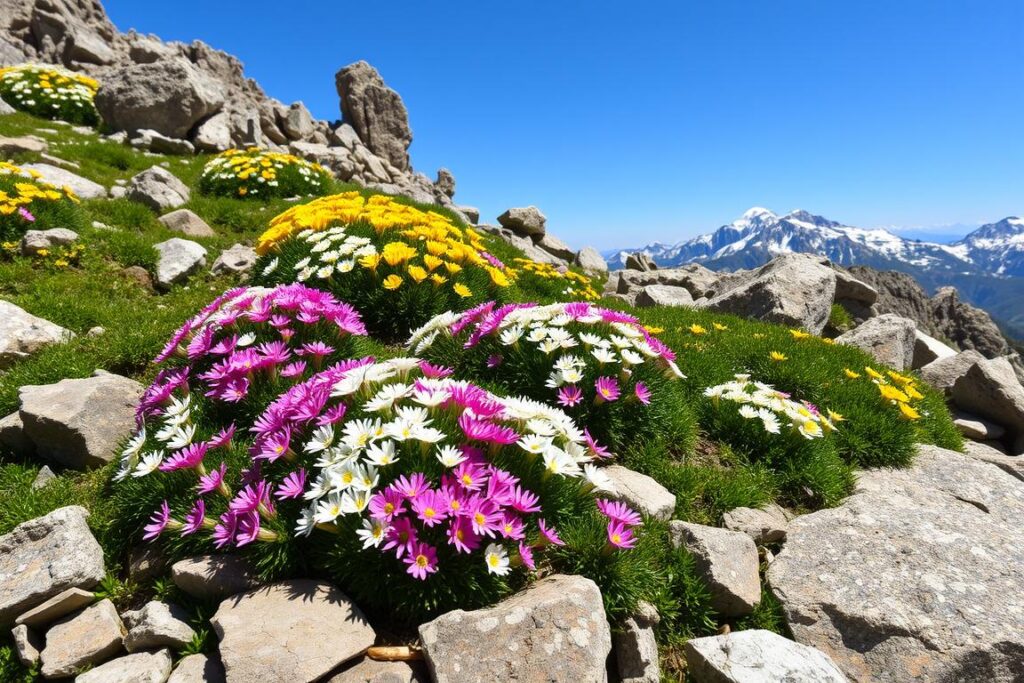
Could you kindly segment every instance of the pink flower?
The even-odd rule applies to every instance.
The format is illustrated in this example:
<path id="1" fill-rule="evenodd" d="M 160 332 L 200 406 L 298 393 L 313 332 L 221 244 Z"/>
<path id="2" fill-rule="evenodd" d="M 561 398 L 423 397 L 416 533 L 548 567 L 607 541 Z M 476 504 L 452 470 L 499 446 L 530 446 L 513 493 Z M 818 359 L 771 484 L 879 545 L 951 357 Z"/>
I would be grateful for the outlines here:
<path id="1" fill-rule="evenodd" d="M 635 526 L 642 525 L 642 519 L 640 515 L 622 502 L 603 499 L 597 499 L 596 504 L 601 513 L 613 521 L 617 522 L 630 526 Z"/>
<path id="2" fill-rule="evenodd" d="M 144 527 L 144 531 L 143 540 L 150 541 L 155 540 L 163 531 L 167 527 L 170 520 L 170 509 L 166 500 L 162 502 L 160 509 L 153 514 L 150 519 L 151 523 Z"/>
<path id="3" fill-rule="evenodd" d="M 382 549 L 387 550 L 393 549 L 397 558 L 401 559 L 403 555 L 415 545 L 418 539 L 417 531 L 411 520 L 403 517 L 394 519 L 391 526 L 386 533 L 385 542 Z"/>
<path id="4" fill-rule="evenodd" d="M 218 469 L 213 470 L 206 475 L 201 477 L 197 488 L 200 495 L 204 495 L 218 489 L 222 486 L 227 469 L 227 464 L 222 462 Z"/>
<path id="5" fill-rule="evenodd" d="M 498 354 L 493 354 L 488 357 L 486 364 L 488 368 L 493 368 L 497 367 L 501 365 L 503 361 L 502 355 Z"/>
<path id="6" fill-rule="evenodd" d="M 585 441 L 590 452 L 595 456 L 604 459 L 612 457 L 612 455 L 606 447 L 599 445 L 589 432 L 588 428 L 584 428 L 584 435 Z"/>
<path id="7" fill-rule="evenodd" d="M 581 390 L 577 385 L 569 384 L 561 387 L 557 393 L 557 402 L 564 407 L 569 407 L 574 406 L 581 402 L 583 395 Z"/>
<path id="8" fill-rule="evenodd" d="M 33 222 L 36 220 L 34 216 L 28 210 L 23 207 L 18 208 L 19 215 L 21 215 L 25 220 L 29 222 Z"/>
<path id="9" fill-rule="evenodd" d="M 235 535 L 235 542 L 238 547 L 241 547 L 255 541 L 259 536 L 261 528 L 261 520 L 260 515 L 256 510 L 236 515 L 237 523 L 237 527 Z"/>
<path id="10" fill-rule="evenodd" d="M 644 382 L 637 382 L 634 388 L 635 397 L 644 405 L 650 405 L 651 391 Z"/>
<path id="11" fill-rule="evenodd" d="M 159 469 L 164 472 L 175 471 L 181 469 L 192 469 L 200 466 L 209 446 L 205 443 L 194 443 L 172 454 L 167 460 L 160 464 Z"/>
<path id="12" fill-rule="evenodd" d="M 522 540 L 525 536 L 524 524 L 520 518 L 514 514 L 506 513 L 503 517 L 498 527 L 498 530 L 502 537 L 517 540 Z"/>
<path id="13" fill-rule="evenodd" d="M 445 366 L 435 365 L 425 361 L 420 361 L 419 367 L 424 376 L 428 378 L 437 379 L 447 377 L 453 374 L 454 370 Z"/>
<path id="14" fill-rule="evenodd" d="M 613 520 L 609 522 L 607 529 L 608 542 L 612 546 L 622 549 L 629 549 L 635 547 L 636 539 L 631 528 L 619 522 Z"/>
<path id="15" fill-rule="evenodd" d="M 447 516 L 448 510 L 448 504 L 443 493 L 430 490 L 426 490 L 412 500 L 412 509 L 425 526 L 432 527 L 444 520 Z"/>
<path id="16" fill-rule="evenodd" d="M 561 540 L 553 526 L 549 527 L 544 519 L 538 520 L 538 525 L 541 535 L 541 546 L 548 545 L 564 546 L 565 542 Z"/>
<path id="17" fill-rule="evenodd" d="M 529 491 L 518 486 L 513 489 L 509 505 L 514 509 L 522 513 L 534 513 L 540 511 L 539 500 L 538 496 Z"/>
<path id="18" fill-rule="evenodd" d="M 458 423 L 467 439 L 505 445 L 516 443 L 519 439 L 519 434 L 512 428 L 474 418 L 468 411 L 459 416 Z"/>
<path id="19" fill-rule="evenodd" d="M 301 377 L 306 372 L 307 366 L 306 361 L 297 361 L 288 364 L 282 367 L 279 374 L 284 378 L 290 378 Z"/>
<path id="20" fill-rule="evenodd" d="M 520 562 L 530 570 L 535 572 L 536 566 L 533 554 L 533 549 L 525 543 L 521 541 L 518 546 L 519 556 Z"/>
<path id="21" fill-rule="evenodd" d="M 317 419 L 316 423 L 319 427 L 328 424 L 334 424 L 340 421 L 345 415 L 347 411 L 347 406 L 343 403 L 339 403 L 329 408 Z"/>
<path id="22" fill-rule="evenodd" d="M 220 549 L 231 543 L 234 539 L 237 526 L 237 518 L 235 514 L 229 511 L 221 515 L 219 523 L 215 526 L 211 535 L 216 548 Z"/>
<path id="23" fill-rule="evenodd" d="M 229 446 L 236 430 L 236 426 L 233 422 L 229 427 L 221 430 L 207 442 L 210 449 L 225 448 Z"/>
<path id="24" fill-rule="evenodd" d="M 469 519 L 474 533 L 493 537 L 502 519 L 498 511 L 498 507 L 493 502 L 478 495 L 474 495 L 467 501 L 465 515 Z"/>
<path id="25" fill-rule="evenodd" d="M 466 461 L 459 464 L 454 471 L 454 476 L 457 483 L 464 489 L 473 491 L 478 490 L 486 483 L 486 474 L 484 469 L 477 464 L 471 461 Z"/>
<path id="26" fill-rule="evenodd" d="M 302 468 L 289 474 L 277 488 L 274 495 L 279 499 L 290 499 L 297 498 L 303 494 L 306 480 L 306 471 Z"/>
<path id="27" fill-rule="evenodd" d="M 425 474 L 417 472 L 408 477 L 402 476 L 391 484 L 391 488 L 399 492 L 407 498 L 414 499 L 427 489 Z"/>
<path id="28" fill-rule="evenodd" d="M 457 552 L 466 553 L 470 553 L 479 547 L 481 543 L 482 537 L 473 531 L 471 522 L 466 517 L 453 517 L 450 521 L 447 531 L 447 536 L 450 544 L 454 546 Z"/>
<path id="29" fill-rule="evenodd" d="M 204 499 L 200 498 L 196 500 L 193 508 L 185 518 L 184 524 L 181 530 L 181 535 L 188 535 L 194 533 L 202 528 L 205 520 L 205 504 Z"/>
<path id="30" fill-rule="evenodd" d="M 411 547 L 405 562 L 408 566 L 407 572 L 415 578 L 422 580 L 426 579 L 428 574 L 437 572 L 437 559 L 436 550 L 432 547 L 424 543 L 416 543 Z"/>
<path id="31" fill-rule="evenodd" d="M 369 509 L 371 517 L 387 522 L 390 522 L 394 517 L 399 516 L 405 512 L 405 499 L 402 493 L 392 488 L 388 488 L 381 492 L 374 494 L 369 501 Z"/>
<path id="32" fill-rule="evenodd" d="M 597 379 L 595 383 L 596 393 L 595 401 L 599 403 L 615 401 L 620 395 L 620 391 L 617 380 L 613 377 L 603 376 Z"/>

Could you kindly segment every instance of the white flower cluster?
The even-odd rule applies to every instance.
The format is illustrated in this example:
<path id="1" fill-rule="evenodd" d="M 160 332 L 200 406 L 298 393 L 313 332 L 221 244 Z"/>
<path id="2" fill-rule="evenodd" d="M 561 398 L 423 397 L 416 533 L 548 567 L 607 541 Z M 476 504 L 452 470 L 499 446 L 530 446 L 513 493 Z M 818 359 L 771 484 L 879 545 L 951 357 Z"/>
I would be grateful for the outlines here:
<path id="1" fill-rule="evenodd" d="M 788 394 L 775 390 L 772 386 L 759 382 L 752 382 L 748 374 L 736 374 L 735 380 L 705 389 L 704 396 L 710 398 L 718 409 L 721 400 L 728 401 L 739 405 L 739 416 L 749 420 L 759 420 L 767 433 L 780 434 L 783 425 L 794 430 L 806 439 L 822 438 L 825 433 L 836 430 L 834 422 L 823 414 L 812 404 L 792 400 Z"/>
<path id="2" fill-rule="evenodd" d="M 328 279 L 335 273 L 345 274 L 352 271 L 361 257 L 377 255 L 377 249 L 369 238 L 347 235 L 345 226 L 337 226 L 324 231 L 302 230 L 296 237 L 312 244 L 311 255 L 300 260 L 295 264 L 296 280 L 302 283 L 313 277 L 323 280 Z"/>
<path id="3" fill-rule="evenodd" d="M 5 93 L 5 99 L 11 100 L 11 104 L 28 109 L 49 108 L 56 113 L 66 106 L 91 114 L 95 113 L 93 101 L 96 90 L 95 81 L 56 66 L 42 65 L 27 65 L 0 70 L 0 86 Z"/>

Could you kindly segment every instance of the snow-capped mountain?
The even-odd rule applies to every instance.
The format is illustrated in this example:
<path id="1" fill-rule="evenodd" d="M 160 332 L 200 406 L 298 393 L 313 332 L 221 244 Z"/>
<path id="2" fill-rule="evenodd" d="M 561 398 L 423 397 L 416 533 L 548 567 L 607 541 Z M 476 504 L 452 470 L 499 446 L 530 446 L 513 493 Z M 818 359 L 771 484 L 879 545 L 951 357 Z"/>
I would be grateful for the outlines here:
<path id="1" fill-rule="evenodd" d="M 867 229 L 849 226 L 798 209 L 782 216 L 761 207 L 753 207 L 738 219 L 710 233 L 671 245 L 656 243 L 634 250 L 617 250 L 607 255 L 613 268 L 622 267 L 628 254 L 634 251 L 644 251 L 664 268 L 697 261 L 714 269 L 755 268 L 781 253 L 799 252 L 821 254 L 842 265 L 865 265 L 877 268 L 903 270 L 907 267 L 934 272 L 991 274 L 1008 276 L 1024 275 L 1024 221 L 1013 217 L 979 228 L 957 243 L 947 245 L 904 239 L 882 228 Z"/>

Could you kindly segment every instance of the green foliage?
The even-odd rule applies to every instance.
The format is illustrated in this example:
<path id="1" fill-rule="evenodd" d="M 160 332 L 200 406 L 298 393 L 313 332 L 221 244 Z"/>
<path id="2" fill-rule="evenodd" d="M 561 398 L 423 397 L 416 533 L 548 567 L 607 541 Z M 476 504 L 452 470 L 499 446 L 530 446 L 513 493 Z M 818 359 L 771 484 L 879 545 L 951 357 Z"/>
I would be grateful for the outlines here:
<path id="1" fill-rule="evenodd" d="M 4 634 L 0 639 L 0 681 L 7 683 L 32 683 L 41 679 L 38 664 L 30 669 L 25 668 L 19 661 L 9 634 Z"/>
<path id="2" fill-rule="evenodd" d="M 85 215 L 75 197 L 67 190 L 53 186 L 34 177 L 31 172 L 9 163 L 0 161 L 0 241 L 17 241 L 29 228 L 42 230 L 59 227 L 80 230 L 85 222 Z"/>
<path id="3" fill-rule="evenodd" d="M 855 322 L 847 310 L 840 303 L 834 303 L 831 307 L 828 322 L 828 326 L 837 333 L 841 333 L 851 329 L 855 326 Z"/>
<path id="4" fill-rule="evenodd" d="M 199 190 L 205 194 L 233 198 L 260 199 L 277 197 L 320 196 L 332 190 L 331 174 L 318 164 L 307 161 L 293 155 L 268 151 L 253 147 L 242 150 L 232 149 L 219 154 L 206 164 L 199 179 Z"/>
<path id="5" fill-rule="evenodd" d="M 99 118 L 93 100 L 99 85 L 94 79 L 56 66 L 27 64 L 16 66 L 0 68 L 0 97 L 14 108 L 43 118 L 93 126 L 97 124 Z"/>

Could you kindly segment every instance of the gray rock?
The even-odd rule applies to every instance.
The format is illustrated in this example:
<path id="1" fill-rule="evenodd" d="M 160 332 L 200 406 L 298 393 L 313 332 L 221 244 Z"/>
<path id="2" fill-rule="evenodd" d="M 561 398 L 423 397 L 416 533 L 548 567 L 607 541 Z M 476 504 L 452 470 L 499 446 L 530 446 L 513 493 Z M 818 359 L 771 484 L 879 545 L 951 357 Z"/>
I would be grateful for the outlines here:
<path id="1" fill-rule="evenodd" d="M 159 166 L 154 166 L 132 177 L 126 188 L 126 198 L 141 203 L 158 212 L 162 212 L 180 207 L 190 199 L 190 192 L 187 186 L 175 176 L 165 169 Z"/>
<path id="2" fill-rule="evenodd" d="M 375 642 L 376 634 L 356 605 L 332 585 L 310 580 L 294 580 L 275 584 L 235 596 L 222 602 L 211 623 L 220 640 L 220 654 L 228 681 L 286 680 L 298 683 L 314 681 L 345 662 L 364 653 Z"/>
<path id="3" fill-rule="evenodd" d="M 803 254 L 784 254 L 757 269 L 736 276 L 737 285 L 710 299 L 706 305 L 707 309 L 806 329 L 813 334 L 820 334 L 828 320 L 835 291 L 835 271 L 822 263 L 822 258 Z"/>
<path id="4" fill-rule="evenodd" d="M 723 514 L 723 524 L 725 528 L 744 533 L 751 537 L 757 545 L 764 545 L 784 541 L 791 516 L 782 508 L 775 504 L 770 504 L 761 509 L 756 509 L 744 507 L 736 508 Z"/>
<path id="5" fill-rule="evenodd" d="M 437 173 L 437 177 L 434 184 L 438 192 L 450 198 L 454 197 L 456 189 L 456 182 L 453 174 L 446 168 L 440 168 Z"/>
<path id="6" fill-rule="evenodd" d="M 564 261 L 571 262 L 575 257 L 575 251 L 565 242 L 550 233 L 546 233 L 540 239 L 535 242 L 536 246 Z"/>
<path id="7" fill-rule="evenodd" d="M 214 275 L 233 274 L 241 274 L 250 272 L 256 263 L 257 257 L 255 250 L 251 247 L 240 244 L 236 244 L 221 253 L 215 261 L 211 269 Z"/>
<path id="8" fill-rule="evenodd" d="M 386 85 L 377 70 L 363 60 L 342 68 L 336 75 L 336 87 L 340 100 L 340 108 L 344 122 L 352 127 L 361 141 L 373 154 L 386 160 L 399 171 L 409 171 L 411 167 L 407 150 L 412 141 L 412 133 L 409 126 L 407 110 L 399 95 Z"/>
<path id="9" fill-rule="evenodd" d="M 356 146 L 362 145 L 362 142 L 354 129 L 347 123 L 342 123 L 330 131 L 328 137 L 328 141 L 330 145 L 344 147 L 350 151 L 354 150 Z"/>
<path id="10" fill-rule="evenodd" d="M 745 533 L 673 520 L 669 525 L 670 541 L 675 548 L 683 547 L 694 556 L 697 565 L 711 593 L 711 606 L 722 616 L 739 616 L 750 614 L 761 601 L 758 554 L 753 540 Z"/>
<path id="11" fill-rule="evenodd" d="M 468 223 L 472 225 L 476 225 L 479 223 L 480 215 L 480 209 L 476 207 L 464 205 L 459 205 L 454 207 L 454 209 L 466 217 Z"/>
<path id="12" fill-rule="evenodd" d="M 134 411 L 143 390 L 142 385 L 133 380 L 116 375 L 104 373 L 90 378 L 62 380 L 56 384 L 22 386 L 19 391 L 21 401 L 20 416 L 24 426 L 23 431 L 40 457 L 74 469 L 102 466 L 114 458 L 119 443 L 135 429 Z"/>
<path id="13" fill-rule="evenodd" d="M 648 476 L 618 465 L 611 465 L 601 469 L 610 478 L 616 490 L 612 497 L 629 505 L 643 514 L 658 520 L 666 521 L 671 518 L 674 512 L 676 503 L 676 497 L 654 479 Z"/>
<path id="14" fill-rule="evenodd" d="M 646 272 L 658 270 L 658 266 L 650 255 L 644 252 L 635 252 L 628 255 L 625 262 L 625 269 Z"/>
<path id="15" fill-rule="evenodd" d="M 599 274 L 608 272 L 608 264 L 598 251 L 592 247 L 584 246 L 573 258 L 573 263 L 581 268 L 585 271 Z"/>
<path id="16" fill-rule="evenodd" d="M 70 169 L 74 170 L 78 170 L 82 167 L 78 163 L 70 161 L 45 153 L 41 153 L 39 156 L 42 162 L 43 162 Z"/>
<path id="17" fill-rule="evenodd" d="M 120 199 L 126 197 L 127 191 L 125 187 L 121 186 L 115 186 L 110 189 L 110 197 L 113 199 Z"/>
<path id="18" fill-rule="evenodd" d="M 230 124 L 230 117 L 224 112 L 220 112 L 208 118 L 198 125 L 193 136 L 193 142 L 197 150 L 207 152 L 220 152 L 231 148 L 232 144 Z"/>
<path id="19" fill-rule="evenodd" d="M 17 617 L 14 623 L 42 630 L 50 624 L 94 602 L 95 594 L 89 591 L 78 588 L 69 588 L 54 596 Z"/>
<path id="20" fill-rule="evenodd" d="M 20 245 L 22 255 L 29 256 L 38 254 L 41 249 L 51 250 L 56 247 L 73 245 L 79 238 L 78 232 L 63 228 L 54 228 L 47 230 L 27 230 L 23 236 Z"/>
<path id="21" fill-rule="evenodd" d="M 213 600 L 228 597 L 257 587 L 259 583 L 257 576 L 245 559 L 237 555 L 208 555 L 184 559 L 173 564 L 171 570 L 172 579 L 177 587 L 189 595 L 202 600 Z"/>
<path id="22" fill-rule="evenodd" d="M 102 336 L 106 333 L 106 329 L 101 326 L 95 326 L 86 331 L 86 337 L 91 338 L 97 338 Z"/>
<path id="23" fill-rule="evenodd" d="M 12 303 L 0 299 L 0 368 L 8 367 L 18 360 L 25 358 L 47 345 L 64 342 L 74 337 L 73 333 L 51 322 L 30 314 Z"/>
<path id="24" fill-rule="evenodd" d="M 106 65 L 116 61 L 117 55 L 105 39 L 93 31 L 83 30 L 72 32 L 69 38 L 67 57 L 71 62 L 83 62 L 101 65 Z"/>
<path id="25" fill-rule="evenodd" d="M 17 625 L 11 632 L 11 639 L 13 642 L 15 652 L 21 664 L 28 668 L 34 667 L 38 662 L 40 658 L 40 654 L 45 645 L 45 640 L 25 625 Z"/>
<path id="26" fill-rule="evenodd" d="M 57 478 L 56 474 L 47 465 L 43 465 L 40 469 L 31 486 L 33 490 L 41 489 Z"/>
<path id="27" fill-rule="evenodd" d="M 196 633 L 188 623 L 188 613 L 179 606 L 153 600 L 137 610 L 125 612 L 122 616 L 128 631 L 124 639 L 124 646 L 130 652 L 161 647 L 168 647 L 179 650 L 190 644 Z"/>
<path id="28" fill-rule="evenodd" d="M 986 442 L 966 441 L 964 445 L 964 454 L 970 457 L 996 466 L 1012 476 L 1024 481 L 1024 456 L 1019 455 L 1015 456 L 1007 455 L 998 442 L 990 441 Z"/>
<path id="29" fill-rule="evenodd" d="M 0 445 L 15 454 L 23 456 L 30 456 L 34 455 L 34 448 L 31 441 L 25 436 L 19 412 L 15 412 L 1 419 L 0 420 Z"/>
<path id="30" fill-rule="evenodd" d="M 21 153 L 40 153 L 45 152 L 48 148 L 48 144 L 44 139 L 33 136 L 10 137 L 0 136 L 0 154 L 7 158 L 13 155 Z"/>
<path id="31" fill-rule="evenodd" d="M 353 666 L 328 679 L 325 683 L 430 683 L 430 675 L 425 671 L 426 667 L 420 662 L 388 662 L 371 660 L 367 657 Z"/>
<path id="32" fill-rule="evenodd" d="M 169 566 L 168 558 L 158 545 L 144 543 L 131 549 L 128 560 L 128 574 L 130 579 L 137 583 L 142 583 L 164 573 Z"/>
<path id="33" fill-rule="evenodd" d="M 42 517 L 24 522 L 8 534 L 0 537 L 0 627 L 9 626 L 17 616 L 69 588 L 92 588 L 105 576 L 102 550 L 90 531 L 86 522 L 88 512 L 80 506 L 69 506 L 54 511 Z"/>
<path id="34" fill-rule="evenodd" d="M 525 590 L 491 607 L 473 611 L 454 610 L 422 625 L 419 630 L 424 654 L 435 683 L 490 683 L 496 681 L 583 681 L 599 683 L 605 681 L 605 663 L 611 648 L 611 637 L 599 589 L 591 580 L 580 576 L 552 575 L 538 581 Z"/>
<path id="35" fill-rule="evenodd" d="M 225 677 L 223 666 L 218 659 L 201 654 L 195 654 L 184 657 L 180 660 L 168 679 L 166 683 L 224 683 Z"/>
<path id="36" fill-rule="evenodd" d="M 915 340 L 912 363 L 910 367 L 915 370 L 922 368 L 930 363 L 940 359 L 955 356 L 958 352 L 944 343 L 915 328 Z"/>
<path id="37" fill-rule="evenodd" d="M 16 113 L 16 110 L 4 100 L 0 99 L 0 116 L 12 114 Z M 2 51 L 4 44 L 1 38 L 0 41 L 0 51 Z M 8 62 L 7 58 L 2 58 L 4 59 L 0 59 L 0 63 Z M 20 62 L 22 60 L 16 60 Z"/>
<path id="38" fill-rule="evenodd" d="M 225 92 L 222 84 L 186 59 L 177 57 L 150 63 L 125 66 L 104 75 L 94 102 L 106 125 L 113 129 L 133 132 L 143 129 L 151 129 L 171 138 L 185 138 L 196 123 L 220 110 L 225 101 Z"/>
<path id="39" fill-rule="evenodd" d="M 172 659 L 170 652 L 165 648 L 156 652 L 145 652 L 133 654 L 109 661 L 76 677 L 75 683 L 165 683 L 171 673 Z"/>
<path id="40" fill-rule="evenodd" d="M 112 602 L 108 600 L 103 600 L 77 614 L 66 618 L 51 627 L 46 636 L 46 645 L 41 654 L 41 673 L 48 679 L 74 675 L 80 668 L 105 661 L 122 650 L 123 625 Z"/>
<path id="41" fill-rule="evenodd" d="M 291 104 L 287 111 L 280 121 L 280 128 L 290 140 L 301 140 L 310 136 L 314 132 L 313 120 L 308 110 L 303 103 L 300 101 Z"/>
<path id="42" fill-rule="evenodd" d="M 836 268 L 836 288 L 834 296 L 836 302 L 849 301 L 857 302 L 866 306 L 870 306 L 878 300 L 879 295 L 877 290 L 870 285 L 858 279 L 846 270 Z"/>
<path id="43" fill-rule="evenodd" d="M 994 422 L 1005 428 L 1011 441 L 1024 436 L 1024 388 L 1017 379 L 1012 366 L 1005 358 L 982 359 L 971 366 L 965 374 L 957 379 L 953 386 L 951 393 L 952 400 L 958 408 Z M 1014 450 L 1013 455 L 1021 454 Z"/>
<path id="44" fill-rule="evenodd" d="M 499 224 L 504 228 L 519 236 L 528 237 L 538 240 L 545 235 L 546 218 L 537 207 L 533 206 L 510 208 L 498 217 Z"/>
<path id="45" fill-rule="evenodd" d="M 913 467 L 903 470 L 881 470 L 861 473 L 855 493 L 838 507 L 801 516 L 791 522 L 784 548 L 768 568 L 768 583 L 783 605 L 787 621 L 796 640 L 827 653 L 849 678 L 883 683 L 941 681 L 976 683 L 1014 680 L 1024 658 L 1024 594 L 1019 589 L 1019 574 L 1013 568 L 1024 566 L 1024 529 L 1019 522 L 1024 509 L 1024 483 L 990 464 L 933 446 L 921 446 Z"/>
<path id="46" fill-rule="evenodd" d="M 646 286 L 635 294 L 635 305 L 642 308 L 647 307 L 662 306 L 673 307 L 693 305 L 693 297 L 687 289 L 678 286 L 653 284 Z"/>
<path id="47" fill-rule="evenodd" d="M 168 289 L 174 284 L 183 282 L 206 265 L 207 250 L 201 245 L 195 242 L 179 238 L 172 238 L 153 246 L 159 254 L 156 277 L 156 283 L 160 288 Z"/>
<path id="48" fill-rule="evenodd" d="M 953 414 L 954 419 L 954 423 L 962 434 L 969 439 L 980 441 L 1001 439 L 1005 433 L 1005 429 L 999 425 L 993 423 L 973 415 L 958 411 Z"/>
<path id="49" fill-rule="evenodd" d="M 23 170 L 33 170 L 40 174 L 41 180 L 61 188 L 67 186 L 79 199 L 94 199 L 107 197 L 107 189 L 101 185 L 62 168 L 44 163 L 30 163 L 20 165 Z"/>
<path id="50" fill-rule="evenodd" d="M 857 327 L 835 338 L 836 343 L 857 347 L 874 357 L 878 362 L 900 371 L 910 368 L 913 360 L 916 337 L 916 329 L 914 321 L 894 314 L 885 314 L 869 319 Z"/>
<path id="51" fill-rule="evenodd" d="M 954 356 L 935 360 L 921 368 L 919 373 L 923 381 L 938 390 L 942 391 L 948 395 L 959 378 L 967 373 L 970 368 L 985 357 L 975 350 L 968 350 L 959 353 Z"/>
<path id="52" fill-rule="evenodd" d="M 697 683 L 847 683 L 847 679 L 831 659 L 823 653 L 811 647 L 794 642 L 770 631 L 755 629 L 709 637 L 691 639 L 684 644 L 688 677 Z"/>
<path id="53" fill-rule="evenodd" d="M 195 153 L 195 148 L 193 144 L 187 140 L 168 137 L 158 133 L 152 136 L 149 147 L 150 151 L 160 154 L 173 155 L 191 155 Z"/>
<path id="54" fill-rule="evenodd" d="M 638 613 L 625 619 L 620 630 L 613 634 L 613 641 L 621 683 L 660 683 L 661 677 L 658 646 L 653 627 L 660 621 L 656 608 L 648 603 L 640 602 Z"/>
<path id="55" fill-rule="evenodd" d="M 179 209 L 163 215 L 157 219 L 171 230 L 181 233 L 189 237 L 196 238 L 212 237 L 216 235 L 213 229 L 195 213 L 188 209 Z"/>

